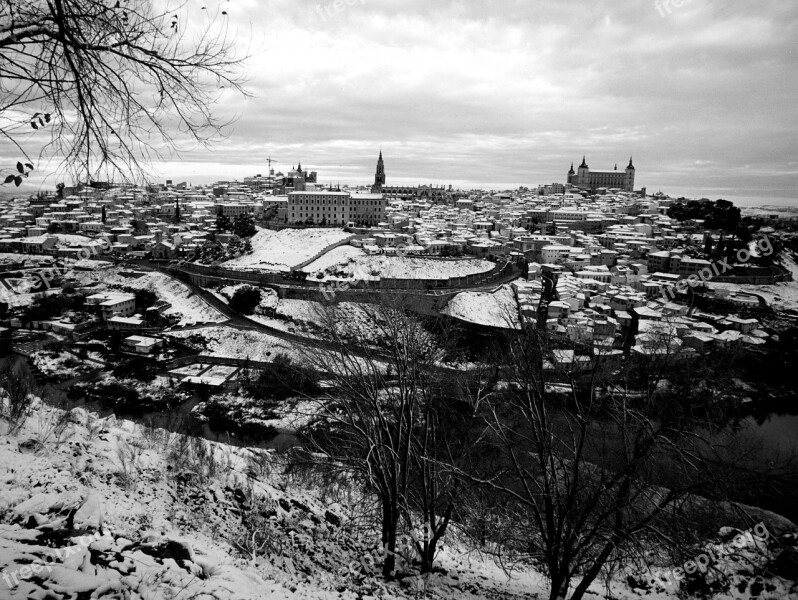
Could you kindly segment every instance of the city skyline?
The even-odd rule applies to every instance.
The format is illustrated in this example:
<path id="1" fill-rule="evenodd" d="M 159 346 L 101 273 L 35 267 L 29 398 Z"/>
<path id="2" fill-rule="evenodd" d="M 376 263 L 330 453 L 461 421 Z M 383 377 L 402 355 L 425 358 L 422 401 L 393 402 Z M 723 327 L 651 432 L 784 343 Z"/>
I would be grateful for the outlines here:
<path id="1" fill-rule="evenodd" d="M 575 8 L 552 3 L 435 3 L 354 0 L 334 2 L 241 1 L 225 3 L 232 29 L 250 49 L 250 98 L 220 103 L 223 113 L 240 117 L 228 137 L 209 149 L 194 148 L 179 157 L 153 165 L 153 179 L 187 180 L 198 184 L 268 172 L 267 157 L 276 158 L 275 168 L 284 171 L 299 162 L 318 171 L 321 183 L 370 185 L 380 147 L 385 155 L 387 184 L 430 183 L 466 188 L 506 189 L 565 181 L 569 164 L 587 154 L 592 169 L 609 170 L 632 154 L 639 171 L 636 186 L 673 195 L 761 199 L 763 203 L 794 200 L 798 181 L 798 109 L 792 32 L 798 19 L 798 7 L 769 0 L 753 7 L 735 0 L 718 7 L 702 0 L 683 2 L 597 2 Z M 42 163 L 25 189 L 51 188 L 59 179 L 54 175 L 42 178 L 54 165 Z M 16 153 L 5 143 L 0 149 L 5 161 L 16 160 Z"/>

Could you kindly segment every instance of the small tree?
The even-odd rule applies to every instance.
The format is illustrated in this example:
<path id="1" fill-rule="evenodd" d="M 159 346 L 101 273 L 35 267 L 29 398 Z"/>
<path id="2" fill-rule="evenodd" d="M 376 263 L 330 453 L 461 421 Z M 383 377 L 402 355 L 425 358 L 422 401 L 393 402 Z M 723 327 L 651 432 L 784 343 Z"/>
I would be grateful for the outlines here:
<path id="1" fill-rule="evenodd" d="M 211 265 L 224 260 L 226 257 L 226 252 L 224 247 L 220 242 L 207 239 L 199 249 L 198 254 L 198 258 L 202 263 Z"/>
<path id="2" fill-rule="evenodd" d="M 725 445 L 712 436 L 725 421 L 714 396 L 683 387 L 666 397 L 660 393 L 666 373 L 675 378 L 686 369 L 676 361 L 669 332 L 663 331 L 664 350 L 657 352 L 650 338 L 644 372 L 635 378 L 642 386 L 632 388 L 631 381 L 606 369 L 599 357 L 570 361 L 564 366 L 562 349 L 566 342 L 541 331 L 531 329 L 504 343 L 497 363 L 502 365 L 502 384 L 485 387 L 472 395 L 475 408 L 483 414 L 489 432 L 476 450 L 483 459 L 475 472 L 463 474 L 501 498 L 505 522 L 511 530 L 495 532 L 509 551 L 541 563 L 551 582 L 550 599 L 580 600 L 598 576 L 643 559 L 647 548 L 656 545 L 682 553 L 713 525 L 700 510 L 699 496 L 713 501 L 728 500 L 730 491 L 757 479 L 748 471 L 735 469 L 751 451 L 735 439 Z"/>
<path id="3" fill-rule="evenodd" d="M 241 238 L 251 238 L 256 232 L 253 216 L 249 213 L 243 213 L 236 216 L 233 225 L 232 229 L 235 234 Z"/>
<path id="4" fill-rule="evenodd" d="M 134 292 L 136 309 L 138 311 L 144 311 L 154 305 L 157 300 L 157 295 L 152 289 L 139 289 Z"/>
<path id="5" fill-rule="evenodd" d="M 252 314 L 260 302 L 261 298 L 261 293 L 260 289 L 252 286 L 244 285 L 234 291 L 229 304 L 231 308 L 243 314 Z"/>
<path id="6" fill-rule="evenodd" d="M 216 218 L 215 228 L 219 232 L 223 232 L 230 231 L 232 227 L 232 223 L 229 217 L 221 212 L 220 211 Z"/>
<path id="7" fill-rule="evenodd" d="M 307 352 L 305 358 L 315 370 L 326 374 L 327 385 L 317 401 L 316 418 L 301 431 L 304 442 L 328 458 L 325 465 L 334 464 L 375 498 L 379 506 L 378 520 L 384 557 L 382 572 L 385 577 L 393 576 L 396 568 L 397 541 L 402 530 L 413 532 L 422 524 L 426 535 L 416 536 L 414 546 L 425 572 L 431 570 L 438 545 L 446 531 L 457 505 L 457 480 L 453 473 L 470 442 L 466 418 L 459 417 L 453 382 L 442 374 L 437 366 L 444 356 L 445 335 L 438 338 L 427 331 L 402 299 L 383 296 L 363 308 L 375 330 L 373 337 L 365 337 L 333 305 L 320 315 L 325 341 L 324 350 Z"/>
<path id="8" fill-rule="evenodd" d="M 243 247 L 243 244 L 240 238 L 235 234 L 229 241 L 227 245 L 227 257 L 231 259 L 235 258 L 241 255 Z"/>
<path id="9" fill-rule="evenodd" d="M 14 434 L 23 427 L 28 415 L 36 388 L 34 380 L 29 370 L 23 365 L 13 366 L 7 363 L 0 371 L 0 410 L 0 415 L 8 422 L 9 433 Z"/>

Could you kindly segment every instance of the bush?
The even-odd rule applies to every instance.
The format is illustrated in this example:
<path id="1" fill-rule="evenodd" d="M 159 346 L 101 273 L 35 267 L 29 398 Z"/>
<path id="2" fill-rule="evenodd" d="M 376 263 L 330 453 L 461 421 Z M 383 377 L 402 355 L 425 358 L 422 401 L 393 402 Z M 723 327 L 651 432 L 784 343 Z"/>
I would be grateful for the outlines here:
<path id="1" fill-rule="evenodd" d="M 229 303 L 230 307 L 242 314 L 252 314 L 261 300 L 261 293 L 260 289 L 250 286 L 242 286 L 235 291 Z"/>
<path id="2" fill-rule="evenodd" d="M 33 303 L 24 310 L 22 317 L 22 322 L 27 322 L 41 320 L 48 320 L 61 315 L 65 312 L 70 311 L 79 311 L 83 309 L 85 296 L 81 294 L 42 294 L 35 296 Z"/>
<path id="3" fill-rule="evenodd" d="M 318 377 L 312 370 L 293 364 L 289 358 L 283 355 L 278 355 L 270 367 L 260 371 L 258 377 L 251 381 L 244 383 L 244 389 L 246 393 L 255 398 L 260 398 L 270 400 L 282 400 L 299 395 L 312 395 L 319 392 Z"/>
<path id="4" fill-rule="evenodd" d="M 132 378 L 140 381 L 147 382 L 154 380 L 156 376 L 156 371 L 155 364 L 151 361 L 142 357 L 136 357 L 122 363 L 113 370 L 113 375 L 118 378 Z"/>
<path id="5" fill-rule="evenodd" d="M 155 292 L 149 289 L 140 289 L 135 291 L 135 303 L 137 311 L 143 311 L 154 305 L 157 299 Z"/>
<path id="6" fill-rule="evenodd" d="M 7 364 L 0 372 L 0 386 L 2 390 L 0 397 L 0 416 L 9 423 L 9 433 L 13 434 L 20 430 L 26 421 L 35 389 L 35 382 L 28 369 L 23 366 L 13 367 Z"/>

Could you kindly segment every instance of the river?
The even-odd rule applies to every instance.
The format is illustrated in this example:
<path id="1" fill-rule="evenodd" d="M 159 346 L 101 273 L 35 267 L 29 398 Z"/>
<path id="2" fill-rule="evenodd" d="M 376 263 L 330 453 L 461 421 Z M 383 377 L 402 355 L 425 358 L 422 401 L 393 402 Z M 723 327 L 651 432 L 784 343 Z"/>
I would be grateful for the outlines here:
<path id="1" fill-rule="evenodd" d="M 208 440 L 238 446 L 282 451 L 296 445 L 296 436 L 290 431 L 279 431 L 275 437 L 265 440 L 241 438 L 230 432 L 213 428 L 207 423 L 202 423 L 191 417 L 191 411 L 201 401 L 196 397 L 170 410 L 141 416 L 115 412 L 96 403 L 82 400 L 70 400 L 67 396 L 67 391 L 76 380 L 58 383 L 44 383 L 47 402 L 60 408 L 82 407 L 104 417 L 114 414 L 117 418 L 128 419 L 139 424 L 154 426 L 170 431 L 200 436 Z M 744 440 L 753 447 L 762 448 L 757 454 L 758 460 L 776 463 L 789 455 L 798 456 L 798 415 L 786 415 L 773 413 L 758 421 L 751 417 L 743 420 Z M 776 512 L 798 523 L 798 477 L 793 475 L 774 483 L 781 491 L 779 497 L 763 495 L 757 489 L 741 490 L 738 500 Z M 10 361 L 27 363 L 35 374 L 35 371 L 27 358 L 17 355 L 0 358 L 0 369 Z M 718 440 L 726 436 L 720 434 Z"/>

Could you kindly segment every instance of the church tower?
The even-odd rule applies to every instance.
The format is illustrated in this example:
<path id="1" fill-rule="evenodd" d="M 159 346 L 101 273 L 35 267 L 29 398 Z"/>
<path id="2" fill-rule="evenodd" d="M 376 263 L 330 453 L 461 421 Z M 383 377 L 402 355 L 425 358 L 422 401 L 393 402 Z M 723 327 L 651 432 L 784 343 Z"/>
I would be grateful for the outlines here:
<path id="1" fill-rule="evenodd" d="M 378 193 L 385 184 L 386 180 L 383 157 L 381 150 L 379 156 L 376 169 L 374 184 L 371 190 Z"/>

